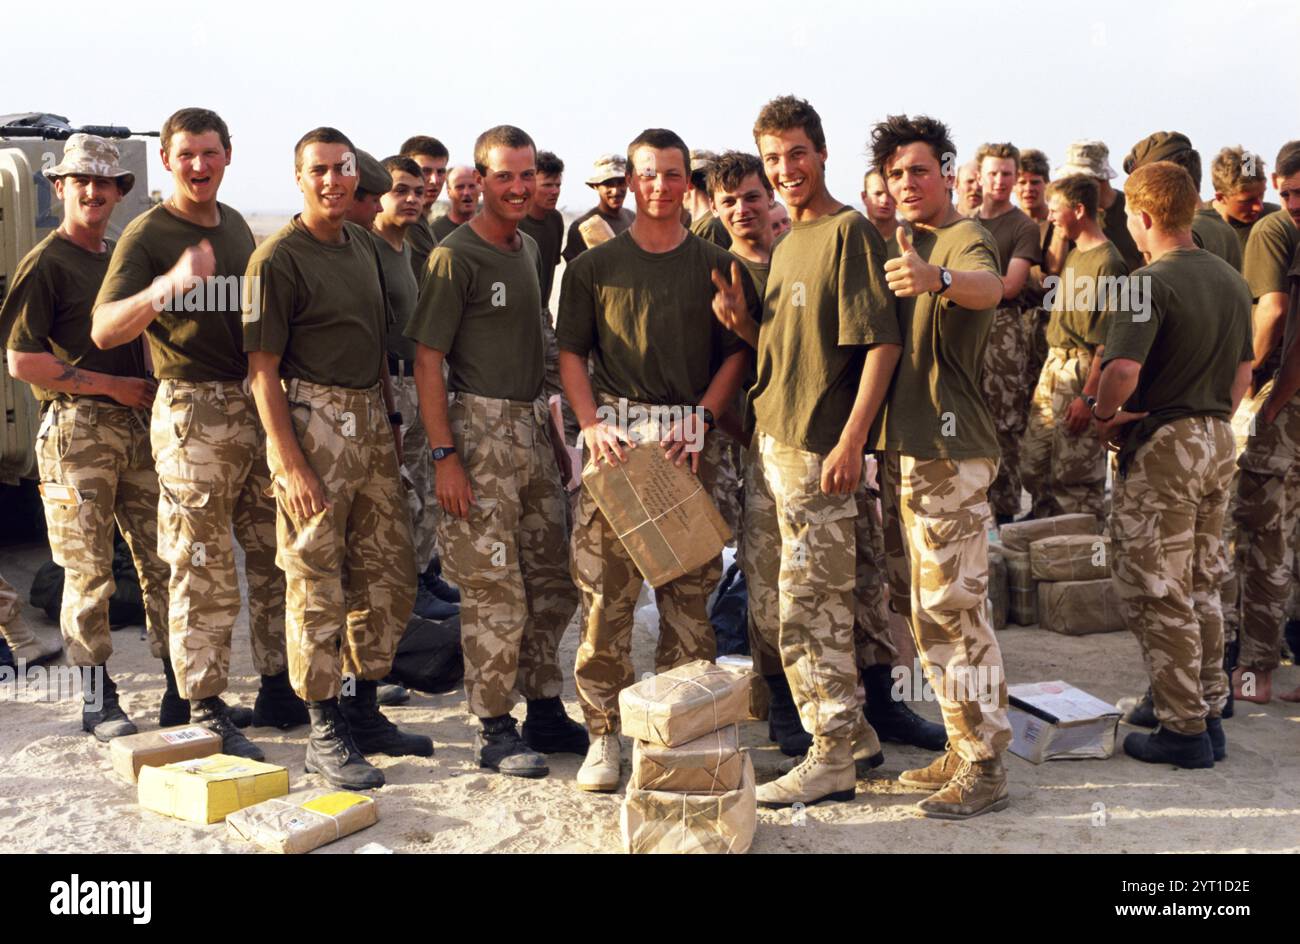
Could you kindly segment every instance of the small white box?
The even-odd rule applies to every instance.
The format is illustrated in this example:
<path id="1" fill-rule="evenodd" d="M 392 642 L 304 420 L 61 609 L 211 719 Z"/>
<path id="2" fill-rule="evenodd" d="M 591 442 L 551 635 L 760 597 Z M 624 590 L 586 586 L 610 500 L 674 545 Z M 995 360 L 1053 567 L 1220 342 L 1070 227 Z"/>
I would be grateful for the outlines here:
<path id="1" fill-rule="evenodd" d="M 1121 713 L 1111 705 L 1061 680 L 1008 686 L 1009 720 L 1013 730 L 1012 752 L 1036 764 L 1055 759 L 1107 759 L 1114 753 L 1117 728 Z"/>

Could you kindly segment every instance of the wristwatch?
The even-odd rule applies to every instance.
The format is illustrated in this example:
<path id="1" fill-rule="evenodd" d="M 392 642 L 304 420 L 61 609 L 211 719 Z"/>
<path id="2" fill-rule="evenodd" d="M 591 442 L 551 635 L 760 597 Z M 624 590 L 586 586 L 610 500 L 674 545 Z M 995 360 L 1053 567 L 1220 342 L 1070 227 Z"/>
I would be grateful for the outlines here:
<path id="1" fill-rule="evenodd" d="M 1097 399 L 1092 396 L 1085 397 L 1085 402 L 1088 407 L 1093 418 L 1099 422 L 1108 422 L 1114 418 L 1118 411 L 1109 417 L 1099 417 L 1096 412 Z"/>
<path id="2" fill-rule="evenodd" d="M 937 294 L 942 295 L 951 287 L 952 281 L 952 273 L 945 267 L 939 265 L 939 273 L 942 287 L 938 290 Z"/>
<path id="3" fill-rule="evenodd" d="M 707 429 L 711 431 L 716 427 L 716 422 L 714 416 L 710 410 L 706 408 L 702 408 L 700 411 Z"/>
<path id="4" fill-rule="evenodd" d="M 403 422 L 403 414 L 399 411 L 388 413 L 388 419 L 391 425 L 395 425 L 400 426 Z"/>
<path id="5" fill-rule="evenodd" d="M 454 446 L 445 446 L 443 447 L 435 447 L 431 450 L 434 461 L 440 461 L 457 452 Z"/>

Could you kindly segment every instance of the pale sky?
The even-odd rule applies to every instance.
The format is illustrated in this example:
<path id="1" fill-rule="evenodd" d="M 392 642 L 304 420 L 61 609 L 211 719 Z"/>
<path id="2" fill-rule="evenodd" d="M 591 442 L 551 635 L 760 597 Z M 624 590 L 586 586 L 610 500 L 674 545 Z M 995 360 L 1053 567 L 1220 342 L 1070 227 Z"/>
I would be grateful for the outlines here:
<path id="1" fill-rule="evenodd" d="M 6 49 L 0 60 L 0 112 L 50 111 L 79 124 L 116 124 L 157 131 L 167 114 L 183 106 L 213 107 L 227 120 L 235 143 L 220 199 L 246 213 L 292 211 L 301 205 L 293 180 L 292 145 L 302 133 L 320 124 L 335 125 L 380 159 L 412 133 L 433 134 L 448 146 L 454 163 L 468 162 L 475 135 L 496 123 L 518 124 L 568 164 L 561 205 L 578 212 L 595 202 L 582 181 L 598 153 L 620 151 L 644 126 L 672 127 L 692 147 L 753 149 L 751 126 L 762 102 L 785 92 L 805 97 L 820 111 L 828 138 L 828 177 L 833 195 L 856 205 L 871 123 L 891 112 L 927 113 L 948 122 L 963 158 L 988 139 L 1043 149 L 1057 167 L 1070 140 L 1095 137 L 1107 141 L 1116 170 L 1132 144 L 1157 129 L 1188 133 L 1206 165 L 1203 195 L 1210 195 L 1209 162 L 1220 146 L 1239 143 L 1262 154 L 1270 170 L 1279 145 L 1300 135 L 1300 4 L 1292 0 L 1073 3 L 916 0 L 885 5 L 835 0 L 693 2 L 391 3 L 208 3 L 200 15 L 160 1 L 109 5 L 68 0 L 54 7 L 28 3 L 6 8 Z M 170 181 L 154 158 L 149 187 L 170 194 Z"/>

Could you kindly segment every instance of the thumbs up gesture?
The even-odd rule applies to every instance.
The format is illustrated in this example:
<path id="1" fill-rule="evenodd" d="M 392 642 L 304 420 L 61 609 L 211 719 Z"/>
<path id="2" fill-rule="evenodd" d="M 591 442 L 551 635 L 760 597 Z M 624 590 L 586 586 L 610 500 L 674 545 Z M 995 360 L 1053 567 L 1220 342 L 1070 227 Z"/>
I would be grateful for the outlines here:
<path id="1" fill-rule="evenodd" d="M 900 256 L 886 261 L 884 265 L 887 285 L 898 297 L 912 297 L 929 292 L 937 292 L 942 285 L 938 266 L 931 265 L 921 258 L 914 248 L 904 225 L 899 225 L 896 231 L 896 236 L 900 251 Z"/>

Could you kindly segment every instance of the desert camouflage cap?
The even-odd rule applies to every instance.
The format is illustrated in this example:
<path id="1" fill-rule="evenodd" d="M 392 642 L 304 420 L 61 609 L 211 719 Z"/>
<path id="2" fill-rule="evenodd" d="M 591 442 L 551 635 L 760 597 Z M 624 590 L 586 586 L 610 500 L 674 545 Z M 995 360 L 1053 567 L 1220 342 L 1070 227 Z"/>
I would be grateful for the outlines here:
<path id="1" fill-rule="evenodd" d="M 116 143 L 99 136 L 83 133 L 75 133 L 66 140 L 62 162 L 41 172 L 50 181 L 67 176 L 82 175 L 117 179 L 122 193 L 127 194 L 134 185 L 135 175 L 118 164 L 120 153 Z"/>
<path id="2" fill-rule="evenodd" d="M 356 152 L 358 173 L 359 177 L 358 187 L 372 194 L 381 195 L 392 189 L 392 181 L 390 172 L 375 158 L 367 152 L 357 148 Z"/>
<path id="3" fill-rule="evenodd" d="M 586 180 L 586 184 L 593 187 L 615 179 L 622 179 L 626 177 L 627 169 L 626 157 L 618 154 L 611 153 L 600 156 L 594 163 L 592 172 Z"/>
<path id="4" fill-rule="evenodd" d="M 693 172 L 700 170 L 705 170 L 712 164 L 717 162 L 719 155 L 712 151 L 700 149 L 692 149 L 690 152 L 690 170 Z"/>
<path id="5" fill-rule="evenodd" d="M 1117 176 L 1116 172 L 1109 164 L 1109 150 L 1104 142 L 1097 140 L 1081 140 L 1070 144 L 1066 152 L 1065 163 L 1053 173 L 1057 178 L 1076 174 L 1080 174 L 1100 179 L 1111 179 Z"/>
<path id="6" fill-rule="evenodd" d="M 1134 145 L 1123 161 L 1124 173 L 1129 173 L 1146 164 L 1172 159 L 1187 152 L 1194 150 L 1189 138 L 1180 132 L 1161 132 L 1156 132 Z"/>

